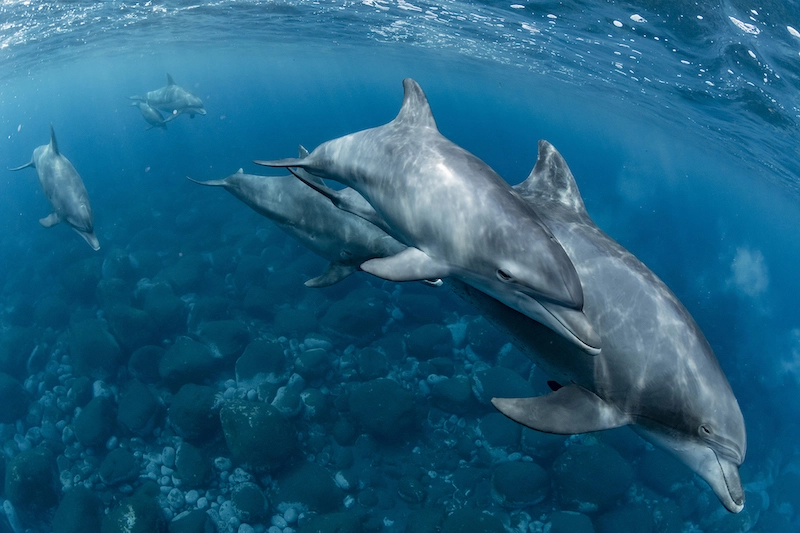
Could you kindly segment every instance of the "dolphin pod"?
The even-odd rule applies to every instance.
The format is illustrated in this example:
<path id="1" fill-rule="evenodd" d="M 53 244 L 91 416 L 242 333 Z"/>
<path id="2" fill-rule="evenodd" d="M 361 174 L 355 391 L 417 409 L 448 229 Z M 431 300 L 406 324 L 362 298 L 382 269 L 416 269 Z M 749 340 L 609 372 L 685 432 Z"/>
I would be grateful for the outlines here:
<path id="1" fill-rule="evenodd" d="M 39 220 L 41 225 L 48 228 L 64 221 L 73 229 L 96 251 L 100 248 L 99 242 L 94 233 L 93 222 L 93 216 L 87 192 L 80 176 L 70 161 L 59 152 L 53 127 L 51 123 L 50 130 L 50 143 L 34 149 L 31 162 L 9 170 L 15 171 L 30 167 L 34 167 L 37 171 L 42 189 L 53 208 L 53 212 L 48 216 Z"/>
<path id="2" fill-rule="evenodd" d="M 167 85 L 156 90 L 147 92 L 145 96 L 134 96 L 129 98 L 135 102 L 144 102 L 148 107 L 167 112 L 173 118 L 181 114 L 186 114 L 193 118 L 197 114 L 206 115 L 206 111 L 203 103 L 201 99 L 175 83 L 170 74 L 167 74 Z M 145 119 L 152 124 L 151 119 L 154 115 L 147 109 L 143 110 L 140 108 Z"/>
<path id="3" fill-rule="evenodd" d="M 361 194 L 373 208 L 366 217 L 408 247 L 392 257 L 368 260 L 360 266 L 365 271 L 390 281 L 406 281 L 454 277 L 479 289 L 507 305 L 553 329 L 589 353 L 596 355 L 601 352 L 600 339 L 582 311 L 583 295 L 580 281 L 574 267 L 561 246 L 533 208 L 483 161 L 445 138 L 438 130 L 424 93 L 415 80 L 405 79 L 403 104 L 397 117 L 386 125 L 358 132 L 323 143 L 304 158 L 255 162 L 264 166 L 300 168 L 313 175 L 337 181 Z"/>

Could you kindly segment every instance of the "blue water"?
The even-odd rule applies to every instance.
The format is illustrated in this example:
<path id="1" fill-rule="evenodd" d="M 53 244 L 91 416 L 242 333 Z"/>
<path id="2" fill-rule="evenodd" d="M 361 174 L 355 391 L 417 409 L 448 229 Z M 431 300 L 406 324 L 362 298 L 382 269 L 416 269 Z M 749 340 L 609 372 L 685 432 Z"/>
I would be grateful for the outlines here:
<path id="1" fill-rule="evenodd" d="M 299 143 L 311 148 L 331 138 L 387 122 L 395 116 L 402 100 L 401 79 L 413 76 L 425 90 L 442 134 L 487 162 L 512 185 L 523 180 L 535 163 L 537 139 L 548 139 L 569 162 L 593 220 L 658 274 L 689 309 L 712 345 L 742 407 L 748 430 L 748 451 L 741 475 L 753 507 L 749 522 L 730 523 L 703 482 L 693 481 L 711 503 L 681 517 L 683 531 L 758 531 L 761 516 L 799 527 L 789 479 L 796 472 L 800 383 L 800 287 L 796 275 L 800 254 L 799 134 L 800 8 L 795 2 L 570 2 L 369 2 L 66 3 L 6 2 L 0 8 L 0 159 L 7 168 L 27 163 L 34 148 L 47 142 L 49 123 L 54 127 L 61 151 L 81 173 L 90 197 L 101 250 L 95 253 L 67 227 L 41 228 L 36 221 L 50 212 L 33 170 L 0 173 L 0 337 L 16 327 L 26 328 L 44 356 L 15 377 L 39 400 L 47 360 L 58 364 L 69 351 L 69 322 L 48 328 L 28 309 L 50 294 L 65 300 L 72 323 L 104 315 L 92 285 L 78 295 L 64 289 L 63 272 L 94 257 L 101 263 L 111 251 L 152 250 L 164 269 L 186 255 L 199 254 L 206 262 L 208 284 L 186 292 L 223 295 L 233 309 L 241 310 L 243 291 L 230 289 L 238 258 L 268 248 L 285 251 L 269 267 L 280 276 L 299 273 L 297 292 L 273 289 L 275 305 L 297 305 L 318 313 L 355 290 L 370 286 L 391 293 L 395 288 L 360 274 L 340 286 L 317 293 L 299 284 L 322 269 L 325 263 L 308 255 L 271 224 L 222 191 L 198 187 L 184 178 L 218 179 L 237 171 L 268 173 L 250 161 L 293 156 Z M 149 129 L 127 97 L 164 86 L 166 74 L 204 100 L 207 116 L 175 118 L 166 131 Z M 560 505 L 554 492 L 544 503 L 523 510 L 503 508 L 490 498 L 464 497 L 462 505 L 492 512 L 511 531 L 540 531 Z M 418 448 L 434 447 L 423 427 L 402 443 L 377 442 L 374 454 L 402 463 Z M 367 509 L 386 531 L 405 531 L 406 504 L 399 500 L 392 509 Z M 32 422 L 3 425 L 7 463 L 17 453 Z M 613 510 L 657 500 L 638 478 Z M 247 323 L 253 338 L 271 335 L 271 323 L 231 311 L 227 316 Z M 102 486 L 95 478 L 93 486 L 112 510 L 128 490 Z M 53 509 L 23 526 L 36 531 L 49 531 Z M 420 325 L 407 317 L 392 324 L 387 333 L 405 334 Z M 104 381 L 117 395 L 128 379 L 122 371 Z M 232 369 L 207 378 L 223 394 Z M 481 408 L 460 418 L 469 428 L 490 412 Z M 444 313 L 471 313 L 453 299 L 443 298 Z M 167 348 L 178 335 L 195 334 L 191 325 L 158 339 Z M 143 437 L 147 450 L 162 450 L 166 436 Z M 374 488 L 388 475 L 375 460 Z M 640 459 L 638 450 L 620 453 L 635 466 Z M 154 384 L 168 406 L 171 392 L 161 383 Z M 127 445 L 131 435 L 116 429 L 117 445 Z M 270 516 L 252 525 L 261 532 L 270 526 Z M 207 450 L 212 458 L 224 453 L 218 442 Z M 313 459 L 307 450 L 298 450 L 294 460 Z M 486 492 L 486 481 L 477 480 L 475 494 Z M 334 371 L 326 387 L 346 378 Z M 237 249 L 249 234 L 259 242 Z M 522 512 L 531 520 L 514 529 Z M 600 514 L 589 514 L 600 532 Z M 397 361 L 394 376 L 408 369 Z"/>

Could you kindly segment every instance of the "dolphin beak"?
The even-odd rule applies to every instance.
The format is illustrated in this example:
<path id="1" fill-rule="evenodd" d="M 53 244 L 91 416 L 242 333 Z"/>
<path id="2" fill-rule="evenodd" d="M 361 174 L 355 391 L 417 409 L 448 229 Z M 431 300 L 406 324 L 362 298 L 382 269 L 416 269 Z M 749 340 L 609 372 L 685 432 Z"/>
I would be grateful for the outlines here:
<path id="1" fill-rule="evenodd" d="M 578 345 L 582 350 L 591 355 L 599 355 L 601 351 L 601 340 L 600 336 L 591 324 L 588 318 L 583 311 L 569 308 L 551 302 L 541 301 L 537 301 L 549 314 L 554 319 L 544 324 L 546 325 L 569 340 Z"/>
<path id="2" fill-rule="evenodd" d="M 95 251 L 99 251 L 100 247 L 99 241 L 93 232 L 84 232 L 76 230 L 76 231 L 91 247 Z"/>
<path id="3" fill-rule="evenodd" d="M 703 475 L 703 471 L 698 473 L 707 481 L 725 508 L 732 513 L 739 513 L 743 509 L 745 501 L 745 494 L 740 478 L 738 466 L 733 462 L 721 457 L 717 456 L 718 467 L 721 472 L 721 476 L 717 475 L 709 478 Z"/>

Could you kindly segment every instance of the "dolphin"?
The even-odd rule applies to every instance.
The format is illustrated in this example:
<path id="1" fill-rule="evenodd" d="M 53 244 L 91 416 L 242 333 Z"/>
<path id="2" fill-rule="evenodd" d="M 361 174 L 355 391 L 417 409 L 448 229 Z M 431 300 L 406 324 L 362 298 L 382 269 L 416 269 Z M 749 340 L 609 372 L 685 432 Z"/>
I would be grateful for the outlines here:
<path id="1" fill-rule="evenodd" d="M 590 357 L 534 321 L 456 279 L 448 282 L 456 293 L 475 304 L 487 319 L 510 336 L 516 345 L 562 386 L 548 395 L 521 399 L 495 398 L 491 401 L 500 412 L 515 421 L 536 430 L 559 434 L 575 434 L 629 425 L 644 438 L 673 454 L 708 483 L 728 511 L 736 513 L 744 508 L 744 494 L 738 470 L 746 455 L 746 430 L 740 407 L 711 347 L 686 308 L 650 269 L 596 226 L 587 213 L 573 176 L 562 156 L 547 141 L 540 141 L 538 162 L 528 178 L 514 188 L 533 205 L 564 248 L 583 282 L 584 312 L 600 335 L 603 348 L 600 356 Z"/>
<path id="2" fill-rule="evenodd" d="M 522 313 L 543 323 L 591 354 L 600 354 L 600 338 L 582 312 L 583 298 L 581 283 L 574 267 L 555 237 L 531 206 L 485 163 L 440 134 L 423 91 L 413 79 L 405 79 L 403 104 L 397 117 L 386 125 L 358 132 L 323 143 L 304 158 L 254 162 L 271 167 L 296 167 L 318 177 L 337 181 L 361 194 L 373 208 L 369 219 L 408 247 L 392 257 L 371 259 L 360 266 L 363 270 L 387 280 L 404 281 L 455 277 L 483 291 Z"/>
<path id="3" fill-rule="evenodd" d="M 94 233 L 92 211 L 86 189 L 80 176 L 70 161 L 59 152 L 53 127 L 51 123 L 50 128 L 50 144 L 40 146 L 34 149 L 32 159 L 29 163 L 8 170 L 16 171 L 29 167 L 34 167 L 37 171 L 42 189 L 53 208 L 53 212 L 48 216 L 39 220 L 42 226 L 48 228 L 62 221 L 66 222 L 74 230 L 96 251 L 100 248 L 99 242 Z"/>
<path id="4" fill-rule="evenodd" d="M 129 98 L 135 102 L 143 102 L 154 108 L 170 113 L 173 117 L 182 114 L 188 114 L 192 119 L 196 114 L 207 115 L 202 100 L 185 89 L 177 85 L 172 78 L 170 74 L 167 74 L 167 85 L 157 90 L 148 92 L 144 97 L 140 96 L 134 96 Z"/>
<path id="5" fill-rule="evenodd" d="M 147 129 L 151 129 L 157 127 L 164 129 L 166 129 L 166 123 L 173 119 L 177 115 L 171 115 L 165 120 L 160 112 L 155 108 L 143 101 L 135 101 L 130 104 L 139 108 L 142 116 L 150 125 Z"/>
<path id="6" fill-rule="evenodd" d="M 392 256 L 406 247 L 372 224 L 337 208 L 328 200 L 292 176 L 268 177 L 246 174 L 240 168 L 239 171 L 221 180 L 203 181 L 189 180 L 202 185 L 222 187 L 261 215 L 273 221 L 285 232 L 299 241 L 310 250 L 330 262 L 324 273 L 305 282 L 306 286 L 317 288 L 335 284 L 358 270 L 362 263 L 372 258 Z"/>

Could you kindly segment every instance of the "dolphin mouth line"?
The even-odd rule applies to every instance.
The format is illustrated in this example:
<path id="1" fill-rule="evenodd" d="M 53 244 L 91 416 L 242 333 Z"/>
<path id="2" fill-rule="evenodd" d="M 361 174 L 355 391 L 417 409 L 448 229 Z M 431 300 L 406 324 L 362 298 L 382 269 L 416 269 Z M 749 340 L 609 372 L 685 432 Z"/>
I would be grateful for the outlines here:
<path id="1" fill-rule="evenodd" d="M 536 298 L 531 298 L 534 300 L 554 319 L 572 338 L 571 340 L 582 348 L 586 352 L 591 355 L 598 355 L 602 352 L 600 347 L 592 346 L 585 342 L 569 327 L 545 305 Z"/>
<path id="2" fill-rule="evenodd" d="M 737 501 L 734 497 L 728 479 L 727 475 L 720 461 L 718 454 L 714 452 L 716 460 L 722 474 L 723 481 L 724 481 L 727 492 L 730 497 L 732 502 L 738 506 L 742 505 L 743 502 Z"/>

